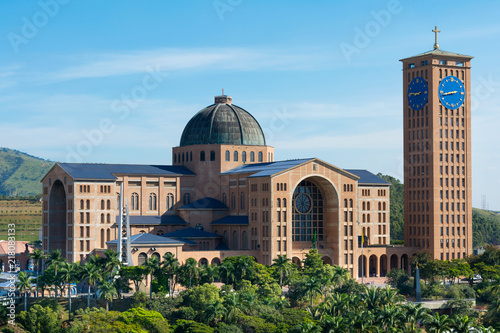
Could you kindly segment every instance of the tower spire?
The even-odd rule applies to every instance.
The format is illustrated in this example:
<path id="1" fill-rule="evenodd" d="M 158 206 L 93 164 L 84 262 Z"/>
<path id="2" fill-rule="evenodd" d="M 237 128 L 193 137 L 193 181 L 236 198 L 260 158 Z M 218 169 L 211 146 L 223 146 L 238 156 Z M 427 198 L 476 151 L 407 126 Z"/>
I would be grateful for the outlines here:
<path id="1" fill-rule="evenodd" d="M 435 43 L 433 47 L 435 49 L 439 49 L 438 40 L 438 33 L 442 32 L 436 28 L 438 27 L 436 25 L 434 30 L 431 31 L 435 33 Z"/>

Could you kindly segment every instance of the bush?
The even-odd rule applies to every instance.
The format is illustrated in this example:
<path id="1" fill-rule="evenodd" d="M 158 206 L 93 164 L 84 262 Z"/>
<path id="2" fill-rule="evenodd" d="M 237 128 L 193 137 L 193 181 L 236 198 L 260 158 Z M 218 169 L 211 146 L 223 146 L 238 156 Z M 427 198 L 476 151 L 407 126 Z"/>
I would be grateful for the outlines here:
<path id="1" fill-rule="evenodd" d="M 214 285 L 210 284 L 206 284 L 201 286 L 197 286 L 190 289 L 182 292 L 181 295 L 183 298 L 183 305 L 188 307 L 192 307 L 196 311 L 203 311 L 207 303 L 212 303 L 220 299 L 219 293 L 219 289 Z"/>
<path id="2" fill-rule="evenodd" d="M 446 290 L 445 297 L 450 298 L 459 299 L 466 298 L 468 299 L 477 297 L 476 296 L 476 294 L 473 288 L 468 285 L 453 284 Z"/>
<path id="3" fill-rule="evenodd" d="M 238 325 L 242 327 L 243 332 L 262 333 L 273 333 L 277 332 L 277 328 L 274 324 L 270 323 L 266 323 L 265 320 L 259 317 L 253 316 L 239 315 L 237 319 Z"/>
<path id="4" fill-rule="evenodd" d="M 16 320 L 20 325 L 21 327 L 30 332 L 47 333 L 52 333 L 61 332 L 61 324 L 62 322 L 58 314 L 54 310 L 49 307 L 43 307 L 39 304 L 35 304 L 27 311 L 23 311 L 17 316 Z"/>
<path id="5" fill-rule="evenodd" d="M 219 322 L 216 326 L 214 330 L 214 333 L 243 333 L 243 331 L 238 326 L 234 325 L 228 325 L 222 322 Z"/>
<path id="6" fill-rule="evenodd" d="M 200 323 L 190 320 L 178 320 L 173 331 L 173 333 L 211 333 L 214 331 L 210 327 L 204 324 Z"/>
<path id="7" fill-rule="evenodd" d="M 189 307 L 180 307 L 178 310 L 171 314 L 173 319 L 184 320 L 193 320 L 196 318 L 197 314 L 197 313 L 193 308 Z"/>

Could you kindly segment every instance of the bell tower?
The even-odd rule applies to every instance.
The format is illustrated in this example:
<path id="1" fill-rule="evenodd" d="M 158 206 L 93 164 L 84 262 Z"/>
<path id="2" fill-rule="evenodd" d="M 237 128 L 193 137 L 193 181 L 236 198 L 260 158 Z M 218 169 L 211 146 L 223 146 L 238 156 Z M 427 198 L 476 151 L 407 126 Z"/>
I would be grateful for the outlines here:
<path id="1" fill-rule="evenodd" d="M 441 50 L 438 44 L 439 29 L 434 28 L 435 40 L 433 50 L 400 60 L 403 65 L 404 121 L 404 234 L 406 246 L 418 247 L 430 253 L 434 259 L 448 260 L 462 258 L 472 253 L 471 128 L 471 108 L 470 61 L 474 57 Z"/>

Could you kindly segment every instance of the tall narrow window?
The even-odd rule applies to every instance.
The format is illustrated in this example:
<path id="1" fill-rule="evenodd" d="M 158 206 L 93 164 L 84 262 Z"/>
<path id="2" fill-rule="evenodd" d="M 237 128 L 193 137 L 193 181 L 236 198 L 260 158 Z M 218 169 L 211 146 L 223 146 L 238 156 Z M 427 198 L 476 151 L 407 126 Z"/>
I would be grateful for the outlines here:
<path id="1" fill-rule="evenodd" d="M 157 197 L 155 193 L 151 193 L 149 197 L 149 210 L 156 210 L 157 208 Z"/>
<path id="2" fill-rule="evenodd" d="M 205 151 L 201 151 L 200 154 L 200 161 L 205 161 Z"/>
<path id="3" fill-rule="evenodd" d="M 210 153 L 210 161 L 215 161 L 215 152 L 213 149 Z"/>
<path id="4" fill-rule="evenodd" d="M 233 161 L 234 159 L 234 161 L 238 161 L 238 152 L 236 151 L 234 151 Z"/>
<path id="5" fill-rule="evenodd" d="M 172 210 L 174 202 L 174 198 L 173 194 L 169 193 L 168 195 L 167 193 L 167 197 L 166 208 L 168 210 Z"/>
<path id="6" fill-rule="evenodd" d="M 227 197 L 226 193 L 223 193 L 222 196 L 222 200 L 223 204 L 227 206 Z"/>
<path id="7" fill-rule="evenodd" d="M 232 193 L 231 194 L 231 209 L 233 209 L 233 210 L 237 208 L 235 208 L 236 206 L 236 201 L 234 192 Z"/>
<path id="8" fill-rule="evenodd" d="M 227 149 L 225 152 L 225 161 L 230 161 L 230 153 Z"/>
<path id="9" fill-rule="evenodd" d="M 185 193 L 183 197 L 183 204 L 186 205 L 190 203 L 191 202 L 191 198 L 189 193 Z"/>
<path id="10" fill-rule="evenodd" d="M 281 200 L 279 197 L 277 200 L 277 207 L 281 207 Z"/>
<path id="11" fill-rule="evenodd" d="M 131 200 L 131 210 L 139 210 L 139 197 L 137 193 L 132 193 Z"/>
<path id="12" fill-rule="evenodd" d="M 246 151 L 243 151 L 242 154 L 242 162 L 246 162 Z"/>
<path id="13" fill-rule="evenodd" d="M 255 155 L 253 151 L 251 151 L 250 154 L 250 162 L 254 162 L 255 160 Z"/>
<path id="14" fill-rule="evenodd" d="M 258 162 L 262 162 L 263 160 L 263 154 L 264 153 L 260 152 L 258 154 Z"/>
<path id="15" fill-rule="evenodd" d="M 240 195 L 240 209 L 243 210 L 245 209 L 245 196 L 244 192 L 241 192 Z"/>

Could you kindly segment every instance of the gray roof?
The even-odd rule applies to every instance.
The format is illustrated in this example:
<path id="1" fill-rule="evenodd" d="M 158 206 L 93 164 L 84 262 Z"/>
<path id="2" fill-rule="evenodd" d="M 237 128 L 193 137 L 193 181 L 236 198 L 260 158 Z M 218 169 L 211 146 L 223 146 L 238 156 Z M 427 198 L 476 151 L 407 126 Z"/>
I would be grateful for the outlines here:
<path id="1" fill-rule="evenodd" d="M 130 240 L 132 245 L 158 244 L 159 245 L 183 245 L 184 243 L 178 240 L 152 234 L 148 233 L 142 233 L 131 236 Z M 106 242 L 108 244 L 117 244 L 118 240 L 115 240 Z"/>
<path id="2" fill-rule="evenodd" d="M 236 105 L 217 103 L 206 107 L 193 116 L 184 129 L 180 142 L 180 146 L 196 145 L 201 144 L 223 144 L 246 145 L 266 145 L 264 134 L 257 120 L 249 113 Z"/>
<path id="3" fill-rule="evenodd" d="M 216 199 L 208 197 L 207 197 L 200 199 L 188 204 L 181 207 L 178 209 L 190 209 L 211 210 L 227 210 L 228 208 L 227 206 L 220 201 Z"/>
<path id="4" fill-rule="evenodd" d="M 366 170 L 354 169 L 346 169 L 344 170 L 355 175 L 359 177 L 358 184 L 363 185 L 382 185 L 380 186 L 388 185 L 386 186 L 391 185 L 391 183 Z"/>
<path id="5" fill-rule="evenodd" d="M 313 160 L 313 158 L 307 158 L 303 159 L 289 160 L 282 161 L 278 161 L 266 163 L 246 164 L 224 172 L 221 174 L 232 174 L 249 173 L 253 174 L 247 178 L 258 177 L 267 177 L 281 172 L 299 165 L 309 161 Z"/>
<path id="6" fill-rule="evenodd" d="M 411 57 L 403 58 L 405 59 L 400 59 L 400 61 L 404 61 L 412 58 L 430 55 L 445 56 L 453 57 L 458 58 L 472 59 L 473 57 L 472 56 L 464 55 L 452 52 L 450 52 L 438 49 L 434 49 Z"/>
<path id="7" fill-rule="evenodd" d="M 211 222 L 211 225 L 248 225 L 249 221 L 248 216 L 236 216 L 230 215 L 232 216 L 227 216 L 218 220 Z"/>
<path id="8" fill-rule="evenodd" d="M 188 223 L 183 220 L 180 216 L 174 215 L 165 215 L 167 214 L 159 216 L 157 215 L 137 215 L 139 216 L 130 215 L 130 224 L 133 225 L 188 225 Z M 116 221 L 118 224 L 119 216 L 117 216 Z"/>
<path id="9" fill-rule="evenodd" d="M 162 235 L 163 237 L 176 238 L 192 239 L 199 238 L 221 238 L 222 236 L 220 235 L 208 232 L 195 228 L 189 227 L 191 228 L 187 228 L 175 231 Z"/>
<path id="10" fill-rule="evenodd" d="M 115 180 L 118 178 L 114 175 L 132 175 L 165 176 L 195 175 L 190 170 L 183 166 L 155 165 L 143 165 L 121 164 L 101 164 L 79 163 L 57 163 L 60 167 L 70 175 L 74 179 L 111 180 Z"/>

